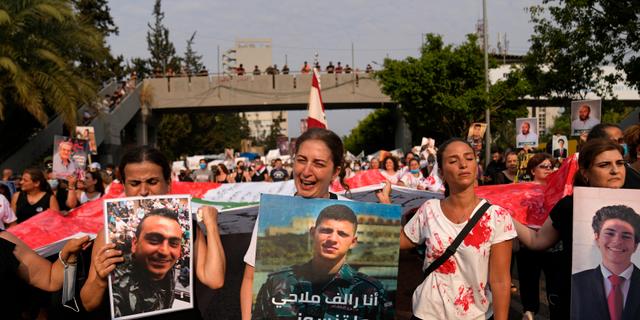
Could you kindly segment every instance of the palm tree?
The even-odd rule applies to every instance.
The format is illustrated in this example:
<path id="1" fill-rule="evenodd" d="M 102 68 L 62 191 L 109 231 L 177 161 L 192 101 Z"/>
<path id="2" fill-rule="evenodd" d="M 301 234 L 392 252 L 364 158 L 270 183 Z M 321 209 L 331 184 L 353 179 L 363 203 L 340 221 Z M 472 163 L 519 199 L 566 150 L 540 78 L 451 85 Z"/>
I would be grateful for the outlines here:
<path id="1" fill-rule="evenodd" d="M 53 113 L 61 115 L 68 129 L 74 128 L 77 120 L 76 110 L 80 104 L 90 101 L 96 95 L 96 86 L 86 77 L 79 72 L 78 63 L 81 59 L 104 59 L 104 51 L 102 47 L 102 36 L 95 28 L 77 19 L 69 0 L 21 0 L 21 1 L 0 1 L 0 120 L 4 120 L 5 112 L 10 108 L 20 107 L 26 110 L 43 125 L 47 124 L 49 115 Z"/>

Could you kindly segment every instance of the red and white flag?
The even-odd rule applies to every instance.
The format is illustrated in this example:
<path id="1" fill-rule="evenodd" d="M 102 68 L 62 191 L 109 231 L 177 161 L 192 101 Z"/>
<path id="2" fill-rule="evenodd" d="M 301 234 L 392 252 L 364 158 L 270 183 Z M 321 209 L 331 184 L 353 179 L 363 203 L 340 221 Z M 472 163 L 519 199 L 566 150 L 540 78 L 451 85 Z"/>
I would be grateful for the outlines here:
<path id="1" fill-rule="evenodd" d="M 324 106 L 322 101 L 321 92 L 320 79 L 317 68 L 313 68 L 312 85 L 310 91 L 308 109 L 307 128 L 327 128 L 327 123 L 326 119 Z"/>

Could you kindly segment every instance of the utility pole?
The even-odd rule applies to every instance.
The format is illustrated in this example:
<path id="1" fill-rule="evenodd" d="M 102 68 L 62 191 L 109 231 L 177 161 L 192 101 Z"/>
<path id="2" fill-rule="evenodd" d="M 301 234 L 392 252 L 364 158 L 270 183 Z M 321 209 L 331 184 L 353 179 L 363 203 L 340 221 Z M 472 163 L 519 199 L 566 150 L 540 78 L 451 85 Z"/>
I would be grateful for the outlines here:
<path id="1" fill-rule="evenodd" d="M 488 95 L 489 89 L 489 81 L 488 58 L 488 44 L 487 29 L 488 20 L 487 15 L 486 0 L 483 0 L 483 39 L 484 61 L 485 85 L 485 91 Z M 491 155 L 491 144 L 492 140 L 490 128 L 490 120 L 491 114 L 489 106 L 486 106 L 485 115 L 487 127 L 486 126 L 485 145 L 485 168 L 488 166 Z"/>

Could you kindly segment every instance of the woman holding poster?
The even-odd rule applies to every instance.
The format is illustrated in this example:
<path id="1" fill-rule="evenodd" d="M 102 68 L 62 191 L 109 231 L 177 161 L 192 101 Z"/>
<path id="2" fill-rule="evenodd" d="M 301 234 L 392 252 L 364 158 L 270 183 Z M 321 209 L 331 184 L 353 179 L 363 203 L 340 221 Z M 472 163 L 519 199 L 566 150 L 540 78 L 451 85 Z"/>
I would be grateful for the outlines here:
<path id="1" fill-rule="evenodd" d="M 331 131 L 317 128 L 310 128 L 297 139 L 293 168 L 293 178 L 297 192 L 296 196 L 308 198 L 329 198 L 338 199 L 336 195 L 329 192 L 329 188 L 332 182 L 342 170 L 344 149 L 340 137 Z M 246 264 L 242 283 L 240 300 L 242 315 L 242 319 L 251 319 L 252 292 L 255 268 L 258 220 L 256 226 L 248 249 L 244 259 Z"/>
<path id="2" fill-rule="evenodd" d="M 557 273 L 544 276 L 552 277 L 557 284 L 558 294 L 554 296 L 548 296 L 549 302 L 551 319 L 569 319 L 571 280 L 573 229 L 573 196 L 569 195 L 563 198 L 554 206 L 544 224 L 537 232 L 520 223 L 515 222 L 519 240 L 532 250 L 545 250 L 555 245 L 558 241 L 562 241 L 561 259 L 556 262 L 557 268 Z M 608 139 L 599 138 L 587 141 L 582 148 L 578 160 L 579 170 L 575 177 L 574 185 L 617 189 L 623 186 L 625 178 L 625 165 L 622 146 Z"/>
<path id="3" fill-rule="evenodd" d="M 486 200 L 476 197 L 475 184 L 478 166 L 473 148 L 464 140 L 455 138 L 447 141 L 440 146 L 437 153 L 437 162 L 440 166 L 440 174 L 446 185 L 445 200 L 432 199 L 424 203 L 402 230 L 400 240 L 400 249 L 409 249 L 425 242 L 427 248 L 423 271 L 443 254 L 454 240 L 458 236 L 475 213 L 480 212 L 480 219 L 466 236 L 455 252 L 436 269 L 427 275 L 423 282 L 417 287 L 413 295 L 413 319 L 489 319 L 504 320 L 508 318 L 511 282 L 510 269 L 512 239 L 516 237 L 511 217 L 506 210 L 498 206 L 488 204 Z"/>
<path id="4" fill-rule="evenodd" d="M 161 195 L 170 194 L 171 168 L 169 163 L 159 150 L 145 146 L 130 150 L 122 158 L 119 167 L 124 185 L 124 192 L 127 197 L 138 196 Z M 196 275 L 201 282 L 214 289 L 222 287 L 224 282 L 225 258 L 219 235 L 217 221 L 217 210 L 212 207 L 202 207 L 201 211 L 207 234 L 206 238 L 199 227 L 196 234 L 194 254 Z M 92 255 L 88 278 L 81 290 L 81 298 L 82 304 L 86 310 L 91 311 L 103 305 L 109 305 L 104 292 L 107 288 L 109 275 L 116 269 L 116 265 L 124 261 L 122 250 L 117 250 L 114 243 L 106 244 L 104 232 L 99 232 L 92 251 Z M 199 318 L 199 312 L 195 309 L 185 311 L 184 319 Z M 168 314 L 169 318 L 181 317 L 176 313 Z"/>

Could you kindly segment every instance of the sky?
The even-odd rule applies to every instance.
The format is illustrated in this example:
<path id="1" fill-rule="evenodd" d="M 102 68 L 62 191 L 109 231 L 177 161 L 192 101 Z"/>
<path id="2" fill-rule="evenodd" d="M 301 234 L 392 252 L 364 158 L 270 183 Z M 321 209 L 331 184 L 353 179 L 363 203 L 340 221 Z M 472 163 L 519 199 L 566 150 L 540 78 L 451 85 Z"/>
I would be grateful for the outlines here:
<path id="1" fill-rule="evenodd" d="M 458 44 L 464 42 L 466 34 L 474 32 L 478 21 L 482 16 L 482 0 L 326 0 L 320 1 L 298 0 L 247 0 L 225 1 L 199 0 L 164 0 L 161 5 L 165 15 L 164 24 L 170 31 L 170 39 L 174 44 L 178 54 L 184 54 L 186 41 L 196 31 L 194 49 L 203 56 L 203 61 L 210 72 L 217 72 L 217 52 L 232 48 L 237 38 L 272 38 L 273 63 L 282 66 L 286 61 L 293 70 L 298 70 L 303 61 L 312 61 L 316 52 L 323 67 L 331 60 L 334 64 L 339 61 L 361 68 L 371 63 L 375 70 L 385 57 L 403 59 L 409 56 L 417 56 L 425 33 L 434 33 L 442 35 L 445 43 Z M 109 4 L 114 21 L 120 30 L 119 35 L 111 36 L 108 41 L 114 55 L 123 54 L 126 60 L 136 57 L 149 58 L 146 41 L 147 23 L 152 22 L 153 0 L 110 0 Z M 526 7 L 539 4 L 542 0 L 487 0 L 489 46 L 496 48 L 498 33 L 507 33 L 509 54 L 524 54 L 529 48 L 529 39 L 533 29 Z M 328 110 L 327 115 L 329 127 L 342 137 L 372 110 Z M 307 115 L 305 111 L 289 111 L 289 136 L 297 136 L 299 132 L 299 119 Z M 352 63 L 352 43 L 354 59 Z"/>

